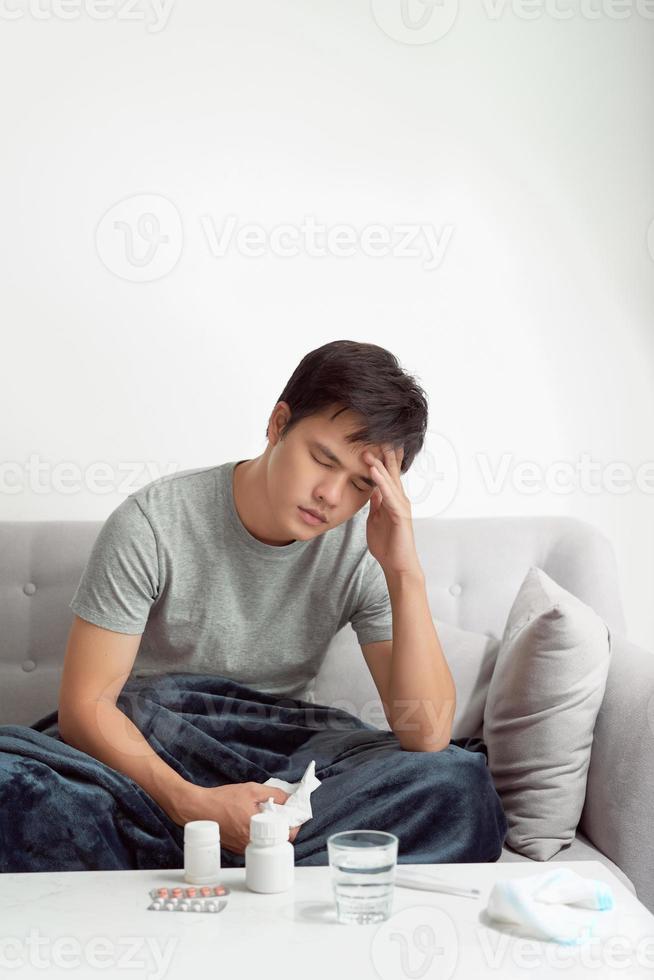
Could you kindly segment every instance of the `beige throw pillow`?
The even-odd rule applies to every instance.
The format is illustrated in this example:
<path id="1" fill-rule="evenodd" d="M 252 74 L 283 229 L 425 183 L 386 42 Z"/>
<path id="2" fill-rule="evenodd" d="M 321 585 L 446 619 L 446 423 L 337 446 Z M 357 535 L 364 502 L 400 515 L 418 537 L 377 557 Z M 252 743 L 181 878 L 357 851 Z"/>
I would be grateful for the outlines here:
<path id="1" fill-rule="evenodd" d="M 506 845 L 533 860 L 546 861 L 574 839 L 585 798 L 586 782 L 596 718 L 602 702 L 607 678 L 611 645 L 607 624 L 587 605 L 567 591 L 536 566 L 528 571 L 509 613 L 487 697 L 484 715 L 483 737 L 488 749 L 488 763 L 509 823 Z"/>

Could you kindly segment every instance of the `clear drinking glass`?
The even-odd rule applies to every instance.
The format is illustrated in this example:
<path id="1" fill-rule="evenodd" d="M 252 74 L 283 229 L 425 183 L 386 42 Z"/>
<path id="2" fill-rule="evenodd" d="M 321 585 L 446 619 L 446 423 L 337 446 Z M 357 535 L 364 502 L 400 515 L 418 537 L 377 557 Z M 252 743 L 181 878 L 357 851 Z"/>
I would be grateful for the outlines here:
<path id="1" fill-rule="evenodd" d="M 349 924 L 365 924 L 383 921 L 389 918 L 392 906 L 395 870 L 397 861 L 398 837 L 390 833 L 373 830 L 354 830 L 332 834 L 327 841 L 327 846 L 332 882 L 336 902 L 338 922 Z"/>

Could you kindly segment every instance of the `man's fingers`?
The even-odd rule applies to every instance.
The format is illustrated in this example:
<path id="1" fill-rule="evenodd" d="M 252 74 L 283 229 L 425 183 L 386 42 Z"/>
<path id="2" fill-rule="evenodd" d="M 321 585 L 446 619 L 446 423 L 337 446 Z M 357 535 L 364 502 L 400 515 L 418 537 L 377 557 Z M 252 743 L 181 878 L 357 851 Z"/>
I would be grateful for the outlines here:
<path id="1" fill-rule="evenodd" d="M 282 804 L 286 802 L 290 794 L 287 793 L 280 788 L 274 787 L 268 787 L 262 786 L 259 802 L 265 803 L 271 796 L 275 802 Z"/>

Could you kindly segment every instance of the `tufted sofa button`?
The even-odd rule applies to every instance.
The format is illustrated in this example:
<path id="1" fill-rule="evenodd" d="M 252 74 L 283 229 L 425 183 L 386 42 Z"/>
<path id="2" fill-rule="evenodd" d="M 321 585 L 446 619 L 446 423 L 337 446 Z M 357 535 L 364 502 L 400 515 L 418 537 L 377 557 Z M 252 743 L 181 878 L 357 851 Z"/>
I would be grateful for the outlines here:
<path id="1" fill-rule="evenodd" d="M 462 588 L 460 584 L 456 583 L 451 585 L 449 589 L 450 594 L 454 596 L 458 596 L 462 593 Z"/>
<path id="2" fill-rule="evenodd" d="M 36 666 L 36 662 L 30 659 L 27 660 L 22 663 L 22 669 L 27 672 L 34 670 Z"/>
<path id="3" fill-rule="evenodd" d="M 23 592 L 27 595 L 33 595 L 36 591 L 36 584 L 29 582 L 23 586 Z"/>

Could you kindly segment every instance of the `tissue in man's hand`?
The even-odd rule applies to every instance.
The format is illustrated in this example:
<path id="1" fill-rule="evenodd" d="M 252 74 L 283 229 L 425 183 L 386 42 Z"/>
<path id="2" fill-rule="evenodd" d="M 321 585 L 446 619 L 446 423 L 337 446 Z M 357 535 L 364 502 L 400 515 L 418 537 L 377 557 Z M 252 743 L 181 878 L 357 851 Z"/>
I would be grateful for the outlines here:
<path id="1" fill-rule="evenodd" d="M 531 936 L 541 939 L 552 939 L 565 945 L 581 945 L 596 933 L 597 915 L 591 916 L 582 913 L 582 908 L 603 911 L 612 909 L 614 904 L 612 890 L 606 883 L 582 876 L 568 868 L 561 868 L 525 877 L 497 881 L 490 893 L 487 908 L 488 915 L 494 919 L 520 926 Z"/>
<path id="2" fill-rule="evenodd" d="M 284 816 L 288 821 L 290 828 L 300 825 L 313 817 L 310 800 L 310 794 L 322 783 L 315 775 L 315 760 L 311 760 L 301 780 L 295 783 L 290 783 L 274 777 L 269 778 L 263 785 L 270 785 L 281 789 L 291 794 L 284 804 L 273 803 L 274 810 Z M 260 802 L 260 806 L 266 805 Z"/>

